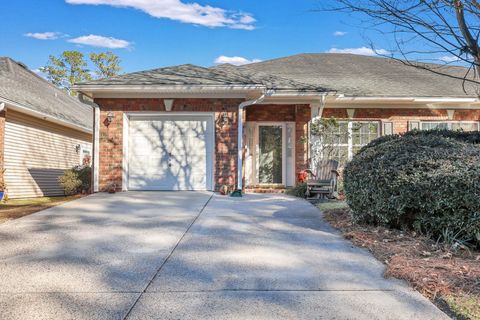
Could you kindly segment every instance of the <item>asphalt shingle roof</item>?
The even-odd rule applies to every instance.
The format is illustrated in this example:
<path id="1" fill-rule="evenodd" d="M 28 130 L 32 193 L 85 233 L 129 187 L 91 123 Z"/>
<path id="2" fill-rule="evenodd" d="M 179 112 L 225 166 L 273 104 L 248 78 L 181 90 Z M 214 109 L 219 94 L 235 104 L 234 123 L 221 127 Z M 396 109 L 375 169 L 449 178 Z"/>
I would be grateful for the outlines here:
<path id="1" fill-rule="evenodd" d="M 250 70 L 267 73 L 316 86 L 322 86 L 332 88 L 338 92 L 351 96 L 381 96 L 400 97 L 404 96 L 427 97 L 463 97 L 467 95 L 463 90 L 462 81 L 410 66 L 398 61 L 386 58 L 344 54 L 323 53 L 319 54 L 303 54 L 255 63 L 239 67 L 242 70 Z M 467 68 L 448 66 L 437 64 L 423 64 L 438 71 L 461 77 L 466 74 Z M 466 88 L 469 96 L 476 97 L 474 84 L 467 84 Z"/>
<path id="2" fill-rule="evenodd" d="M 78 84 L 83 87 L 102 85 L 200 85 L 204 86 L 253 85 L 265 85 L 268 89 L 287 90 L 291 90 L 326 91 L 327 89 L 316 85 L 308 84 L 293 80 L 285 77 L 277 76 L 253 70 L 243 70 L 230 65 L 223 65 L 212 68 L 206 68 L 189 64 L 175 66 L 155 69 L 125 74 L 106 79 L 83 82 Z"/>
<path id="3" fill-rule="evenodd" d="M 322 53 L 324 54 L 302 54 L 250 64 L 238 67 L 227 64 L 206 68 L 189 64 L 137 72 L 122 75 L 111 78 L 86 82 L 78 84 L 83 90 L 91 86 L 106 85 L 194 85 L 211 86 L 218 85 L 222 86 L 237 85 L 262 85 L 270 89 L 326 92 L 336 92 L 347 96 L 406 97 L 477 97 L 474 85 L 466 83 L 467 95 L 463 90 L 463 81 L 410 66 L 392 59 L 346 54 Z M 428 64 L 429 67 L 462 78 L 468 70 L 462 67 L 457 67 L 434 64 Z"/>
<path id="4" fill-rule="evenodd" d="M 51 84 L 47 81 L 13 60 L 7 57 L 0 57 L 0 96 L 32 110 L 43 113 L 59 120 L 65 121 L 91 130 L 93 121 L 92 107 L 81 102 L 64 91 Z"/>

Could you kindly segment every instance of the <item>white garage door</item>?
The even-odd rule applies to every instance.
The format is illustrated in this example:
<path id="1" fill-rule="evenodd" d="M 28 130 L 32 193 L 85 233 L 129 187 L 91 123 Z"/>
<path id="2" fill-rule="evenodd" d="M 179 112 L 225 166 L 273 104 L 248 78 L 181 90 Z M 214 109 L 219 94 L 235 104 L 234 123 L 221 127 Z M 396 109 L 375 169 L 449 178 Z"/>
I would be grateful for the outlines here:
<path id="1" fill-rule="evenodd" d="M 212 190 L 213 160 L 213 146 L 214 138 L 213 117 L 203 115 L 199 116 L 185 115 L 170 115 L 166 116 L 146 117 L 131 117 L 129 123 L 128 190 Z"/>

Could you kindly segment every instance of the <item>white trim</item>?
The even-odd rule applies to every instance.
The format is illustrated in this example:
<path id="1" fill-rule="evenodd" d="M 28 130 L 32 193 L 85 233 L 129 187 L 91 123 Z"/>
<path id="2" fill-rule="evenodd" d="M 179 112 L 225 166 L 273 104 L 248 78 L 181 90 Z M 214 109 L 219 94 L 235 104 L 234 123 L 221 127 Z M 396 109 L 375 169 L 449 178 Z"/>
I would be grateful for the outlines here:
<path id="1" fill-rule="evenodd" d="M 0 97 L 0 101 L 6 104 L 7 109 L 11 109 L 25 114 L 51 122 L 58 124 L 80 131 L 87 133 L 92 134 L 92 129 L 64 120 L 54 117 L 51 115 L 38 111 L 32 109 L 23 105 L 17 103 L 13 101 Z"/>
<path id="2" fill-rule="evenodd" d="M 346 112 L 347 110 L 347 115 L 349 119 L 353 119 L 355 114 L 355 109 L 347 109 Z"/>
<path id="3" fill-rule="evenodd" d="M 454 119 L 455 110 L 449 109 L 448 108 L 447 113 L 448 118 L 450 121 Z"/>
<path id="4" fill-rule="evenodd" d="M 377 124 L 377 138 L 382 136 L 382 120 L 369 120 L 343 119 L 336 122 L 339 124 L 347 124 L 347 144 L 327 144 L 325 145 L 336 147 L 347 147 L 347 160 L 350 161 L 353 157 L 353 147 L 365 146 L 362 144 L 353 144 L 353 123 L 366 123 L 368 124 L 373 123 Z M 322 141 L 322 147 L 324 145 Z"/>
<path id="5" fill-rule="evenodd" d="M 475 102 L 479 102 L 479 99 L 470 97 L 434 97 L 346 97 L 341 95 L 334 98 L 334 101 L 339 102 L 351 102 L 355 101 L 362 102 L 409 102 L 432 103 L 454 103 Z"/>
<path id="6" fill-rule="evenodd" d="M 350 161 L 353 157 L 353 122 L 351 118 L 348 120 L 347 127 L 348 142 L 347 147 L 347 159 Z"/>
<path id="7" fill-rule="evenodd" d="M 263 85 L 77 85 L 72 87 L 72 90 L 79 91 L 85 93 L 112 92 L 117 92 L 117 91 L 133 93 L 134 92 L 141 92 L 145 93 L 149 92 L 154 93 L 169 93 L 208 92 L 233 92 L 231 91 L 248 92 L 254 90 L 263 90 L 267 88 Z"/>
<path id="8" fill-rule="evenodd" d="M 226 91 L 222 92 L 183 92 L 144 92 L 138 91 L 140 92 L 98 92 L 87 94 L 89 96 L 93 96 L 95 99 L 100 98 L 139 98 L 146 99 L 144 98 L 155 99 L 186 99 L 190 98 L 207 99 L 246 99 L 248 92 L 230 92 Z M 83 92 L 86 96 L 87 93 Z M 158 103 L 161 105 L 161 102 Z"/>
<path id="9" fill-rule="evenodd" d="M 150 116 L 200 116 L 204 115 L 205 116 L 209 116 L 213 117 L 213 120 L 215 120 L 215 112 L 210 112 L 194 111 L 192 112 L 188 111 L 184 112 L 180 111 L 169 112 L 163 111 L 128 111 L 123 113 L 127 115 L 130 118 Z"/>
<path id="10" fill-rule="evenodd" d="M 451 124 L 457 123 L 464 124 L 476 124 L 477 126 L 477 130 L 479 130 L 480 128 L 480 123 L 479 121 L 461 120 L 420 120 L 419 123 L 419 130 L 429 130 L 427 129 L 423 129 L 423 128 L 422 124 L 429 123 L 437 123 L 441 124 L 445 123 L 447 124 L 447 128 L 448 130 L 452 130 L 451 128 Z"/>
<path id="11" fill-rule="evenodd" d="M 80 146 L 79 151 L 79 165 L 83 165 L 83 158 L 84 160 L 83 154 L 86 149 L 89 153 L 90 157 L 92 156 L 92 149 L 87 146 L 87 144 L 83 143 L 79 143 L 78 145 Z"/>
<path id="12" fill-rule="evenodd" d="M 250 100 L 242 102 L 238 107 L 237 118 L 237 129 L 238 133 L 237 142 L 237 189 L 242 191 L 243 187 L 243 114 L 244 108 L 248 106 L 253 105 L 260 103 L 264 100 L 268 93 L 261 94 L 261 96 L 254 100 Z"/>
<path id="13" fill-rule="evenodd" d="M 207 173 L 207 190 L 212 192 L 215 188 L 215 155 L 216 135 L 215 112 L 168 112 L 164 111 L 152 112 L 146 112 L 139 111 L 135 112 L 124 112 L 124 120 L 126 116 L 129 124 L 129 120 L 135 120 L 135 118 L 146 117 L 171 117 L 186 116 L 184 117 L 201 116 L 211 118 L 212 130 L 211 136 L 212 142 L 212 146 L 210 156 L 211 157 L 210 164 L 207 163 L 207 166 L 210 165 L 210 169 Z M 125 143 L 123 151 L 123 157 L 122 161 L 124 168 L 128 168 L 128 150 L 125 153 Z M 122 184 L 123 191 L 128 191 L 128 169 L 127 170 L 127 175 L 125 188 Z M 129 129 L 129 125 L 128 125 L 125 133 L 125 125 L 123 130 L 123 134 L 128 136 Z M 124 180 L 122 178 L 122 183 L 123 185 Z M 127 164 L 125 167 L 125 162 Z"/>
<path id="14" fill-rule="evenodd" d="M 122 153 L 123 157 L 122 158 L 122 191 L 128 191 L 129 168 L 128 156 L 129 154 L 129 117 L 125 112 L 123 115 L 123 134 L 122 149 L 123 147 Z"/>
<path id="15" fill-rule="evenodd" d="M 100 161 L 99 157 L 100 139 L 100 109 L 98 106 L 94 106 L 94 130 L 93 153 L 93 192 L 99 192 L 99 165 Z"/>

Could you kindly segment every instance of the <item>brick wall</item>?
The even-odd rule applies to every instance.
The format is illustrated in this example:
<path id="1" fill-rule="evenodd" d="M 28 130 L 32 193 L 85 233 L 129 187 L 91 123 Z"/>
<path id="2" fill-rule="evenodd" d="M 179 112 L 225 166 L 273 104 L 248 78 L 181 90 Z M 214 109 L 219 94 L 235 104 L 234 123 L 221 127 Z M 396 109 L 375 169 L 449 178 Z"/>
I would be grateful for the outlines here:
<path id="1" fill-rule="evenodd" d="M 295 122 L 295 173 L 307 168 L 308 166 L 308 144 L 306 139 L 308 139 L 308 126 L 311 116 L 310 106 L 303 104 L 293 104 L 291 105 L 258 105 L 247 107 L 246 114 L 246 121 L 278 122 Z"/>
<path id="2" fill-rule="evenodd" d="M 123 145 L 123 115 L 124 111 L 133 112 L 165 111 L 162 99 L 96 99 L 95 102 L 101 107 L 99 185 L 101 191 L 105 190 L 110 183 L 115 183 L 118 190 L 121 190 L 122 179 Z M 215 190 L 224 184 L 233 188 L 236 184 L 237 166 L 237 108 L 243 99 L 175 99 L 172 112 L 215 112 L 215 147 L 214 168 Z M 249 121 L 295 122 L 295 173 L 308 166 L 308 123 L 310 119 L 310 106 L 303 104 L 293 104 L 291 105 L 259 105 L 247 107 L 244 120 Z M 419 109 L 392 109 L 370 108 L 368 109 L 356 109 L 354 119 L 363 120 L 377 120 L 393 122 L 395 134 L 407 131 L 409 120 L 448 120 L 447 110 Z M 480 110 L 457 110 L 454 114 L 454 120 L 475 121 L 480 120 Z M 342 108 L 324 108 L 323 117 L 347 118 L 347 110 Z M 114 121 L 107 127 L 104 123 L 107 115 L 111 110 L 115 116 Z M 4 115 L 0 114 L 0 138 L 3 134 Z M 227 112 L 228 120 L 228 125 L 222 125 L 223 112 Z M 0 159 L 3 163 L 2 154 Z"/>
<path id="3" fill-rule="evenodd" d="M 123 139 L 123 112 L 140 112 L 165 111 L 163 99 L 94 99 L 101 109 L 100 116 L 99 189 L 104 192 L 110 183 L 116 183 L 117 190 L 121 190 L 122 183 Z M 225 183 L 233 188 L 236 184 L 237 168 L 237 115 L 238 105 L 244 100 L 238 99 L 175 99 L 173 105 L 172 112 L 215 112 L 215 147 L 214 168 L 215 190 Z M 115 118 L 109 126 L 104 125 L 107 115 L 111 110 L 114 114 Z M 223 113 L 227 111 L 228 124 L 223 124 Z"/>
<path id="4" fill-rule="evenodd" d="M 393 127 L 394 133 L 402 133 L 408 131 L 408 122 L 416 120 L 426 121 L 439 120 L 445 121 L 448 120 L 447 110 L 431 109 L 391 109 L 369 108 L 367 109 L 355 109 L 354 119 L 359 120 L 380 120 L 393 123 Z M 480 110 L 455 110 L 453 121 L 480 121 Z M 348 118 L 346 109 L 325 108 L 323 112 L 323 118 L 333 117 L 340 119 L 344 119 Z"/>

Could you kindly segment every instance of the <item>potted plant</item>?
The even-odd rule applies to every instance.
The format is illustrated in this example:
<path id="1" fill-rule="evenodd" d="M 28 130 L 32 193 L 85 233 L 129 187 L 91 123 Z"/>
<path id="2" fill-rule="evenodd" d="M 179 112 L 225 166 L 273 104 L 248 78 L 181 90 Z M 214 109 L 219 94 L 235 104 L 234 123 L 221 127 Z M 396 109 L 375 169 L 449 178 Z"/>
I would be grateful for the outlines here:
<path id="1" fill-rule="evenodd" d="M 109 193 L 113 193 L 112 194 L 116 192 L 117 187 L 115 183 L 111 182 L 107 187 L 108 194 Z"/>

